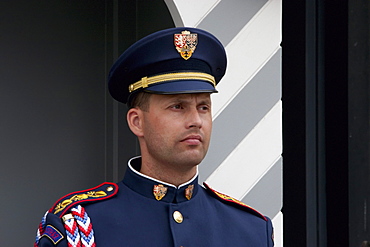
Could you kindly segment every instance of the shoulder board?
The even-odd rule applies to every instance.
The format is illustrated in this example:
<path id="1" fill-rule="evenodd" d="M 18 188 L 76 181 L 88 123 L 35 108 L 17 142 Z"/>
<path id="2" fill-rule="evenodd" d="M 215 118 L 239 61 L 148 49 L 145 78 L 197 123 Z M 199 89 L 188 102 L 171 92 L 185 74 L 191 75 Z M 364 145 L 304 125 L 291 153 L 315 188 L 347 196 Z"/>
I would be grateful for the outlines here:
<path id="1" fill-rule="evenodd" d="M 105 200 L 112 197 L 117 194 L 118 190 L 118 185 L 114 183 L 106 182 L 91 189 L 80 191 L 74 192 L 66 195 L 58 200 L 48 212 L 56 215 L 61 218 L 69 209 L 77 204 L 84 204 L 99 201 Z"/>
<path id="2" fill-rule="evenodd" d="M 208 184 L 204 183 L 203 183 L 205 187 L 207 192 L 208 192 L 214 197 L 218 199 L 223 202 L 227 203 L 227 204 L 235 206 L 243 210 L 253 214 L 261 218 L 266 221 L 267 221 L 267 218 L 263 215 L 253 208 L 242 202 L 234 198 L 219 192 L 211 188 Z"/>

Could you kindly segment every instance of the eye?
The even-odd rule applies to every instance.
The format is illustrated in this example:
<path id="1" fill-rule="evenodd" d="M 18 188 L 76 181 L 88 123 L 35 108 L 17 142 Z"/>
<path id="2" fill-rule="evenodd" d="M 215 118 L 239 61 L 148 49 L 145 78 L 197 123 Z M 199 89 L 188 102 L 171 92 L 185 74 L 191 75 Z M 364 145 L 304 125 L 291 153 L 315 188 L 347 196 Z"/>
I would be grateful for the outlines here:
<path id="1" fill-rule="evenodd" d="M 182 109 L 183 109 L 182 105 L 180 104 L 177 104 L 173 105 L 169 108 L 177 110 Z"/>
<path id="2" fill-rule="evenodd" d="M 201 105 L 201 107 L 200 105 L 198 109 L 201 111 L 206 112 L 207 112 L 211 109 L 210 108 L 208 105 Z"/>

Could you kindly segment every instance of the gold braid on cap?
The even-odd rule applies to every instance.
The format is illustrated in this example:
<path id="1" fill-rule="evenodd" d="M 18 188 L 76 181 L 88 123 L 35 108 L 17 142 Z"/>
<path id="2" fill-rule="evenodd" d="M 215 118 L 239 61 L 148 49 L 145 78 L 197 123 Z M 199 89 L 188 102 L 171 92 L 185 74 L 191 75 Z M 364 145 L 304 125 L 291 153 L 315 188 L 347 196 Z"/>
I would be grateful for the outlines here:
<path id="1" fill-rule="evenodd" d="M 141 80 L 129 85 L 129 91 L 130 93 L 136 90 L 141 88 L 145 88 L 152 84 L 169 81 L 184 80 L 199 80 L 206 81 L 210 83 L 215 87 L 216 85 L 215 80 L 213 76 L 205 73 L 197 72 L 180 72 L 178 73 L 170 73 L 149 77 L 143 77 Z"/>

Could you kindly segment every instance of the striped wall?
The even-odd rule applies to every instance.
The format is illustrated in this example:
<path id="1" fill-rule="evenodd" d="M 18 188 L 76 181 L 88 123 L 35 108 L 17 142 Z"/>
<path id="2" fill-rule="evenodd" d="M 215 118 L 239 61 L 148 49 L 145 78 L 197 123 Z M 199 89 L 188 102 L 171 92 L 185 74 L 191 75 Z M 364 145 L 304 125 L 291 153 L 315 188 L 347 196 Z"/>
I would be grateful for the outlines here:
<path id="1" fill-rule="evenodd" d="M 210 149 L 205 159 L 199 167 L 200 181 L 205 181 L 217 190 L 232 196 L 255 208 L 272 219 L 275 231 L 275 246 L 282 247 L 282 156 L 282 113 L 281 90 L 281 19 L 282 15 L 281 6 L 281 0 L 201 0 L 165 0 L 176 26 L 198 27 L 209 31 L 219 38 L 225 47 L 228 55 L 228 66 L 226 74 L 218 86 L 219 93 L 212 95 L 214 125 Z"/>

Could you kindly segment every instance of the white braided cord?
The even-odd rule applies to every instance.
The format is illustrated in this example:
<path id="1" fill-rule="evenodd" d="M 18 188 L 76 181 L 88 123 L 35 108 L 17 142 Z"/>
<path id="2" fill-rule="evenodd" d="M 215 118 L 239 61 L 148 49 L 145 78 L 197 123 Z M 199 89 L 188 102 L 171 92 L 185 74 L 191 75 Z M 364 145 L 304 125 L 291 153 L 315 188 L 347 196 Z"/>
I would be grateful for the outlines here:
<path id="1" fill-rule="evenodd" d="M 80 239 L 81 239 L 76 222 L 74 218 L 69 218 L 64 222 L 66 231 L 66 235 L 68 244 L 68 247 L 81 247 L 81 243 Z"/>
<path id="2" fill-rule="evenodd" d="M 83 247 L 95 247 L 94 234 L 91 221 L 87 213 L 82 206 L 79 205 L 74 208 L 71 209 L 73 215 L 78 225 L 79 230 L 80 232 L 81 242 Z"/>
<path id="3" fill-rule="evenodd" d="M 72 212 L 73 217 L 68 217 L 64 222 L 64 224 L 68 246 L 69 247 L 96 247 L 93 228 L 90 218 L 85 210 L 81 205 L 77 205 L 77 206 L 71 209 L 71 214 Z M 41 237 L 44 233 L 46 224 L 46 219 L 49 212 L 48 210 L 42 218 L 36 233 L 36 239 L 33 247 L 38 247 Z"/>

